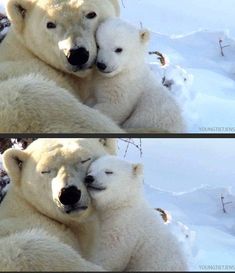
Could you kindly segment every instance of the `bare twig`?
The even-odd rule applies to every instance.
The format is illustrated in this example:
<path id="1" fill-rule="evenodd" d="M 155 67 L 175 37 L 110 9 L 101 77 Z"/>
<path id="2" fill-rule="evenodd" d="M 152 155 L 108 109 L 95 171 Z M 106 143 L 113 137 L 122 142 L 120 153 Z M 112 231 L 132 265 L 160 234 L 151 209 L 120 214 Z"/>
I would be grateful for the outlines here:
<path id="1" fill-rule="evenodd" d="M 222 195 L 221 194 L 221 198 L 222 208 L 224 213 L 227 213 L 226 208 L 227 205 L 232 204 L 232 202 L 224 202 L 225 197 Z"/>
<path id="2" fill-rule="evenodd" d="M 223 45 L 223 41 L 221 38 L 219 41 L 220 51 L 223 58 L 225 56 L 224 51 L 225 48 L 230 47 L 230 45 Z"/>
<path id="3" fill-rule="evenodd" d="M 142 143 L 142 139 L 138 140 L 140 141 L 140 146 L 139 144 L 140 148 L 140 157 L 144 156 L 143 155 Z"/>
<path id="4" fill-rule="evenodd" d="M 136 144 L 135 140 L 131 138 L 126 138 L 128 139 L 122 138 L 119 139 L 127 144 L 124 155 L 124 158 L 126 158 L 130 145 L 131 145 L 137 149 L 138 149 L 140 153 L 140 157 L 142 157 L 143 153 L 142 146 L 142 141 L 140 138 L 139 143 L 140 144 Z"/>
<path id="5" fill-rule="evenodd" d="M 124 0 L 121 0 L 121 2 L 124 9 L 125 7 Z"/>
<path id="6" fill-rule="evenodd" d="M 130 145 L 130 140 L 131 140 L 130 138 L 128 142 L 127 140 L 127 144 L 124 156 L 124 158 L 126 158 L 128 150 Z"/>

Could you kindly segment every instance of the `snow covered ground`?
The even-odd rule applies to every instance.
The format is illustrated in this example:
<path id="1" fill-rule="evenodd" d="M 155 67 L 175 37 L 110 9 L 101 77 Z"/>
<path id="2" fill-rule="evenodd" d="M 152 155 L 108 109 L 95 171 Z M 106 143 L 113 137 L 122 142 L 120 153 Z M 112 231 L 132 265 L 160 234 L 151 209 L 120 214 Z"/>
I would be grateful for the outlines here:
<path id="1" fill-rule="evenodd" d="M 235 39 L 234 0 L 211 0 L 207 1 L 199 0 L 195 1 L 181 0 L 168 0 L 164 1 L 148 0 L 123 0 L 124 5 L 122 11 L 122 17 L 138 26 L 142 25 L 148 28 L 152 31 L 152 38 L 150 46 L 150 51 L 159 51 L 168 57 L 170 62 L 169 67 L 162 71 L 163 76 L 175 83 L 172 88 L 174 93 L 184 109 L 184 115 L 187 121 L 189 133 L 235 133 Z M 155 71 L 159 73 L 159 68 L 156 61 L 156 57 L 152 56 L 149 60 L 153 65 Z M 230 46 L 223 49 L 224 56 L 221 55 L 219 40 L 222 46 Z"/>
<path id="2" fill-rule="evenodd" d="M 188 256 L 190 263 L 190 270 L 202 271 L 235 270 L 235 264 L 234 260 L 235 250 L 235 173 L 234 169 L 235 147 L 235 139 L 142 139 L 142 149 L 143 153 L 142 158 L 138 149 L 130 144 L 127 154 L 126 159 L 135 162 L 143 162 L 145 170 L 145 193 L 153 208 L 161 208 L 167 210 L 173 219 L 169 224 L 182 243 Z M 119 141 L 119 156 L 124 157 L 127 145 L 124 141 Z M 134 141 L 136 145 L 140 145 L 139 140 L 135 139 Z M 225 208 L 226 214 L 223 210 L 222 200 L 225 204 Z"/>

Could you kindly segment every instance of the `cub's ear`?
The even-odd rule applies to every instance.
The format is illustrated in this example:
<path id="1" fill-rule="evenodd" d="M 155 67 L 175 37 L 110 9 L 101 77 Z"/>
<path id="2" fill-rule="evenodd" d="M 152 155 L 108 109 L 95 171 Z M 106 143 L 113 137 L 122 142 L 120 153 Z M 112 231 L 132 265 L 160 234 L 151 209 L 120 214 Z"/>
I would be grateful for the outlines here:
<path id="1" fill-rule="evenodd" d="M 133 174 L 137 176 L 143 175 L 143 172 L 144 168 L 142 164 L 133 164 L 132 166 L 133 170 Z"/>
<path id="2" fill-rule="evenodd" d="M 99 141 L 105 148 L 110 155 L 116 155 L 117 153 L 117 139 L 113 138 L 102 138 L 100 139 L 99 140 Z"/>
<path id="3" fill-rule="evenodd" d="M 23 167 L 23 163 L 25 162 L 28 157 L 27 153 L 23 151 L 15 149 L 7 149 L 3 155 L 3 165 L 10 178 L 11 182 L 18 184 L 20 183 L 22 167 Z"/>
<path id="4" fill-rule="evenodd" d="M 24 28 L 25 22 L 25 20 L 29 13 L 31 8 L 32 8 L 33 0 L 8 0 L 7 7 L 7 15 L 11 22 L 11 24 L 15 31 L 19 34 L 21 34 Z"/>
<path id="5" fill-rule="evenodd" d="M 140 41 L 144 44 L 146 44 L 150 39 L 150 32 L 146 29 L 141 29 L 139 32 L 140 37 Z"/>

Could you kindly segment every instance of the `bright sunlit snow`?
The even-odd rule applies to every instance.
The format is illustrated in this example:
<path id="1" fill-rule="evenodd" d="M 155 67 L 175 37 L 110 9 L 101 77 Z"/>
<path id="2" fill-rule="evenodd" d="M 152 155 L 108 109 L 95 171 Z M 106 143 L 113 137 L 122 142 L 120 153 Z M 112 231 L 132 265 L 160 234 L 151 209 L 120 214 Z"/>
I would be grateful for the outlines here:
<path id="1" fill-rule="evenodd" d="M 187 122 L 189 132 L 193 133 L 228 133 L 235 132 L 235 39 L 234 0 L 228 0 L 223 1 L 217 0 L 202 1 L 172 0 L 160 1 L 152 0 L 123 0 L 122 17 L 138 26 L 146 27 L 152 31 L 152 38 L 150 46 L 150 51 L 159 51 L 169 58 L 169 66 L 162 70 L 160 74 L 166 77 L 168 81 L 173 82 L 172 91 L 183 108 L 185 118 Z M 159 77 L 159 63 L 154 55 L 149 58 L 154 69 Z M 226 46 L 223 50 L 224 55 L 222 57 L 219 40 L 222 40 L 221 47 Z"/>
<path id="2" fill-rule="evenodd" d="M 235 139 L 142 139 L 142 150 L 143 154 L 140 158 L 140 151 L 135 147 L 130 145 L 125 158 L 133 162 L 143 162 L 145 171 L 145 193 L 147 198 L 154 208 L 162 208 L 168 211 L 172 218 L 170 225 L 173 231 L 178 237 L 182 243 L 189 258 L 190 264 L 190 270 L 204 271 L 217 270 L 235 270 L 234 258 L 235 248 L 235 173 L 234 165 L 235 155 Z M 119 156 L 124 157 L 127 145 L 126 142 L 119 141 Z M 223 202 L 228 204 L 224 206 L 226 212 L 224 214 L 221 196 L 224 198 Z M 140 146 L 140 140 L 136 139 L 135 144 Z"/>

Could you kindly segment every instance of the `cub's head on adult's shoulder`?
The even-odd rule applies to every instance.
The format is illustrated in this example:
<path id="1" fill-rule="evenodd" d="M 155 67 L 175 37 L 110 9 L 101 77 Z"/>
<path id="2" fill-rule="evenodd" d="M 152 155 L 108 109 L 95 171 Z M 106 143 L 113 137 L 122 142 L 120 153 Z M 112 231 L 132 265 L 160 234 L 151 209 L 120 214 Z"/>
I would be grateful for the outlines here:
<path id="1" fill-rule="evenodd" d="M 87 175 L 85 179 L 85 183 L 90 194 L 94 205 L 96 209 L 105 210 L 109 208 L 126 206 L 132 200 L 138 199 L 142 197 L 143 179 L 143 168 L 142 164 L 134 164 L 130 163 L 115 156 L 106 155 L 99 158 L 92 163 L 89 168 Z"/>
<path id="2" fill-rule="evenodd" d="M 97 52 L 95 37 L 95 33 L 99 24 L 106 19 L 110 17 L 114 17 L 119 15 L 119 5 L 118 0 L 9 0 L 7 6 L 7 13 L 11 21 L 13 30 L 24 45 L 36 56 L 51 66 L 63 71 L 74 74 L 80 77 L 85 77 L 89 72 L 95 61 Z"/>
<path id="3" fill-rule="evenodd" d="M 145 58 L 149 42 L 150 36 L 150 32 L 146 29 L 139 29 L 129 23 L 118 18 L 110 18 L 101 23 L 96 33 L 96 37 L 98 49 L 97 60 L 97 67 L 99 71 L 103 76 L 110 77 L 116 76 L 118 74 L 123 73 L 127 74 L 131 71 L 136 71 L 137 68 L 142 68 L 145 63 Z"/>
<path id="4" fill-rule="evenodd" d="M 70 220 L 81 221 L 91 214 L 92 210 L 90 197 L 84 184 L 84 180 L 89 166 L 97 157 L 107 154 L 115 154 L 116 144 L 115 139 L 39 139 L 34 142 L 24 151 L 14 149 L 10 149 L 5 152 L 3 158 L 3 162 L 11 181 L 11 186 L 9 191 L 13 191 L 21 198 L 27 202 L 30 206 L 43 214 L 51 218 L 65 223 Z"/>

